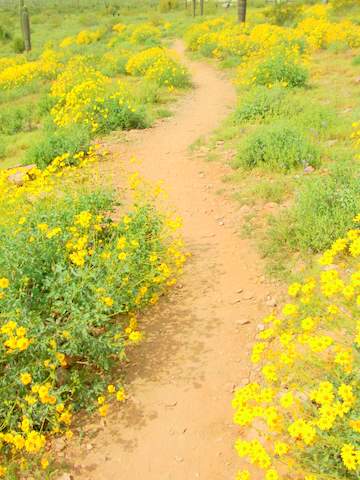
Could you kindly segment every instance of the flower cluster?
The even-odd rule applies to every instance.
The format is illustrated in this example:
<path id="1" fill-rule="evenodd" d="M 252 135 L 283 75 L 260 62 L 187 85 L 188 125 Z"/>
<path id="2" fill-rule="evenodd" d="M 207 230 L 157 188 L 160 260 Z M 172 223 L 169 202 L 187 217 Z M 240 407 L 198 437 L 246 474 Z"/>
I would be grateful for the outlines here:
<path id="1" fill-rule="evenodd" d="M 161 30 L 153 25 L 145 23 L 139 25 L 134 28 L 131 34 L 130 38 L 130 42 L 136 44 L 142 44 L 151 41 L 156 42 L 160 39 L 161 35 Z"/>
<path id="2" fill-rule="evenodd" d="M 187 86 L 189 83 L 189 76 L 187 70 L 178 61 L 174 54 L 167 50 L 160 47 L 154 47 L 142 51 L 130 57 L 130 58 L 126 65 L 126 71 L 132 75 L 139 75 L 144 76 L 145 79 L 154 81 L 171 89 L 175 87 L 181 88 Z"/>
<path id="3" fill-rule="evenodd" d="M 354 228 L 336 242 L 319 259 L 323 268 L 319 275 L 309 278 L 304 282 L 290 284 L 288 292 L 293 301 L 284 306 L 280 315 L 273 313 L 264 319 L 265 328 L 258 334 L 251 356 L 252 362 L 260 368 L 261 378 L 236 391 L 233 401 L 235 423 L 241 426 L 242 434 L 236 445 L 239 455 L 266 472 L 265 479 L 292 478 L 302 480 L 349 479 L 358 478 L 360 471 L 360 386 L 359 379 L 360 325 L 358 318 L 360 299 L 360 273 L 358 260 L 360 256 L 360 228 Z M 251 478 L 247 471 L 239 472 L 239 478 Z M 257 440 L 247 440 L 247 436 L 252 437 L 257 430 Z M 360 224 L 360 214 L 354 220 Z M 285 472 L 281 464 L 287 464 Z"/>
<path id="4" fill-rule="evenodd" d="M 0 89 L 8 89 L 30 83 L 37 79 L 50 79 L 55 77 L 62 65 L 59 54 L 52 50 L 45 50 L 38 60 L 34 61 L 25 61 L 7 62 L 3 61 L 0 65 Z"/>

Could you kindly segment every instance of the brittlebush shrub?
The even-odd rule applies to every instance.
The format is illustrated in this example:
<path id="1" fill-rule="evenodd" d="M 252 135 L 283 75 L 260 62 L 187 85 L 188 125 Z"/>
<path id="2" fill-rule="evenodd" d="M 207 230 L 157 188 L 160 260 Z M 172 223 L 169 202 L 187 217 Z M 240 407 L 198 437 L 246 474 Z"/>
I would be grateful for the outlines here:
<path id="1" fill-rule="evenodd" d="M 271 89 L 264 86 L 255 86 L 240 99 L 240 103 L 235 112 L 235 117 L 237 121 L 244 122 L 260 120 L 262 121 L 269 117 L 273 117 L 281 115 L 287 91 L 284 87 L 277 86 Z"/>
<path id="2" fill-rule="evenodd" d="M 276 52 L 264 60 L 254 69 L 253 76 L 253 84 L 271 86 L 278 83 L 288 87 L 304 87 L 308 81 L 309 73 L 305 66 L 290 55 L 283 51 Z"/>
<path id="3" fill-rule="evenodd" d="M 360 246 L 360 215 L 356 215 L 356 226 L 336 240 L 320 259 L 320 264 L 324 266 L 320 273 L 301 282 L 290 285 L 289 292 L 292 301 L 284 306 L 281 313 L 273 313 L 263 320 L 265 327 L 258 335 L 250 357 L 260 373 L 255 381 L 236 390 L 233 402 L 235 423 L 241 427 L 240 436 L 235 445 L 238 455 L 253 465 L 252 472 L 259 471 L 254 478 L 247 469 L 238 472 L 237 480 L 257 479 L 259 474 L 267 480 L 291 479 L 316 480 L 354 480 L 360 477 L 360 384 L 359 380 L 360 338 L 359 306 L 360 302 L 360 272 L 359 268 Z"/>
<path id="4" fill-rule="evenodd" d="M 130 42 L 136 44 L 144 44 L 149 46 L 152 45 L 156 45 L 161 43 L 160 39 L 161 37 L 161 30 L 153 25 L 149 24 L 140 24 L 139 26 L 135 27 L 130 37 Z"/>
<path id="5" fill-rule="evenodd" d="M 160 0 L 159 5 L 159 9 L 161 13 L 165 13 L 178 8 L 179 6 L 179 0 Z"/>
<path id="6" fill-rule="evenodd" d="M 297 250 L 319 252 L 327 248 L 350 227 L 353 217 L 360 209 L 360 188 L 359 173 L 350 165 L 346 167 L 342 165 L 333 168 L 329 176 L 313 177 L 304 182 L 296 196 L 294 205 L 273 221 L 268 234 L 267 245 L 271 251 L 271 246 L 275 243 L 279 246 L 285 246 L 291 250 Z"/>
<path id="7" fill-rule="evenodd" d="M 70 438 L 73 415 L 82 408 L 106 416 L 112 398 L 121 401 L 125 399 L 124 390 L 115 371 L 126 357 L 126 346 L 140 342 L 142 335 L 137 327 L 136 313 L 146 306 L 156 303 L 166 288 L 174 284 L 185 260 L 181 242 L 173 233 L 180 225 L 180 221 L 161 214 L 153 203 L 159 187 L 145 194 L 139 190 L 140 179 L 137 173 L 129 175 L 130 187 L 139 193 L 134 204 L 127 199 L 127 207 L 121 207 L 113 192 L 101 187 L 81 187 L 87 179 L 76 167 L 63 166 L 60 159 L 43 172 L 34 169 L 27 173 L 23 186 L 17 187 L 6 179 L 13 171 L 0 173 L 0 308 L 0 419 L 2 427 L 0 432 L 1 476 L 7 476 L 5 463 L 9 462 L 9 478 L 29 478 L 31 463 L 44 454 L 49 436 L 63 434 Z M 55 179 L 63 183 L 55 189 Z M 47 459 L 41 458 L 41 464 L 46 467 Z M 116 221 L 111 217 L 116 206 Z M 80 160 L 79 165 L 86 165 L 87 160 Z"/>
<path id="8" fill-rule="evenodd" d="M 30 164 L 35 164 L 40 168 L 44 168 L 52 162 L 54 158 L 64 154 L 68 154 L 72 157 L 79 152 L 88 150 L 90 144 L 91 138 L 89 130 L 87 127 L 78 125 L 46 131 L 42 139 L 31 146 L 28 150 L 25 156 L 25 163 Z"/>
<path id="9" fill-rule="evenodd" d="M 235 168 L 239 167 L 252 168 L 259 167 L 275 171 L 280 171 L 285 172 L 295 168 L 304 167 L 309 165 L 316 166 L 320 163 L 320 149 L 308 139 L 301 130 L 288 124 L 288 122 L 282 121 L 269 125 L 265 125 L 261 126 L 245 138 L 240 145 L 236 159 L 233 164 Z"/>
<path id="10" fill-rule="evenodd" d="M 168 50 L 158 47 L 154 47 L 135 54 L 130 58 L 126 66 L 126 70 L 130 75 L 139 76 L 143 76 L 147 80 L 155 82 L 162 86 L 166 86 L 171 90 L 175 88 L 184 88 L 190 85 L 190 78 L 187 69 L 180 64 L 176 56 Z"/>
<path id="11" fill-rule="evenodd" d="M 269 21 L 271 23 L 282 26 L 285 25 L 290 25 L 300 18 L 302 10 L 301 6 L 298 4 L 278 3 L 280 4 L 276 4 L 265 10 L 265 16 Z"/>

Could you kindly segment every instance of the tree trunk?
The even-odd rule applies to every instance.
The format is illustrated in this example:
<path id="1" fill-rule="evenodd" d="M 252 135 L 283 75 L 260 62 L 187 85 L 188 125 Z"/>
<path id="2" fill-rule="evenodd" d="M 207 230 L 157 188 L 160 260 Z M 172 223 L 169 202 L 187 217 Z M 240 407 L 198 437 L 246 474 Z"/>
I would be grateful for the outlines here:
<path id="1" fill-rule="evenodd" d="M 237 5 L 238 9 L 238 20 L 240 23 L 244 23 L 246 20 L 247 2 L 247 0 L 236 0 L 238 1 Z"/>
<path id="2" fill-rule="evenodd" d="M 196 15 L 196 0 L 193 0 L 193 17 L 197 16 Z"/>
<path id="3" fill-rule="evenodd" d="M 202 17 L 204 14 L 204 0 L 200 0 L 200 13 Z"/>

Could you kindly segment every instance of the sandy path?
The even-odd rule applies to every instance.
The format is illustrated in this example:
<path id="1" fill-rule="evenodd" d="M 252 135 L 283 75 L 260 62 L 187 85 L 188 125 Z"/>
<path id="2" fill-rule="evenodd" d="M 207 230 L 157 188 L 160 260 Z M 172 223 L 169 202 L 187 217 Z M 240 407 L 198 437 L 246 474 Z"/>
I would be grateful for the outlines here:
<path id="1" fill-rule="evenodd" d="M 191 158 L 188 148 L 199 136 L 211 133 L 226 116 L 236 100 L 234 87 L 209 65 L 184 60 L 190 68 L 196 88 L 181 100 L 173 117 L 148 130 L 131 133 L 131 145 L 112 145 L 114 158 L 134 155 L 145 160 L 139 170 L 149 178 L 164 180 L 172 202 L 184 220 L 185 239 L 193 256 L 187 266 L 179 288 L 152 311 L 144 327 L 148 339 L 136 351 L 128 375 L 130 400 L 110 416 L 106 428 L 101 428 L 93 440 L 87 440 L 81 450 L 74 449 L 73 476 L 76 480 L 185 480 L 198 479 L 211 480 L 232 479 L 240 463 L 232 447 L 238 430 L 232 424 L 231 398 L 234 385 L 245 382 L 249 370 L 246 357 L 259 320 L 264 310 L 264 300 L 269 289 L 261 278 L 261 264 L 253 249 L 235 233 L 239 225 L 239 215 L 231 201 L 215 193 L 221 186 L 221 176 L 226 170 L 224 166 L 206 163 L 199 159 Z M 175 47 L 183 56 L 183 46 L 179 41 Z M 100 425 L 92 425 L 88 430 L 96 430 Z"/>

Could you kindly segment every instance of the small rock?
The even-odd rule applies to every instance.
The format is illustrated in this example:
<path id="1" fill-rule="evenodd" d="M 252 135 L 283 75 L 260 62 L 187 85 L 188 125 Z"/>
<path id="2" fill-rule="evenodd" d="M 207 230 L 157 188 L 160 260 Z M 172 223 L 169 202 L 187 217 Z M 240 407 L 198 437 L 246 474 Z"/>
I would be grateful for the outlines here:
<path id="1" fill-rule="evenodd" d="M 265 330 L 265 325 L 261 324 L 257 324 L 259 325 L 257 327 L 259 331 L 261 331 Z"/>
<path id="2" fill-rule="evenodd" d="M 94 448 L 92 444 L 91 445 L 90 443 L 86 445 L 86 449 L 89 451 L 93 449 Z"/>
<path id="3" fill-rule="evenodd" d="M 249 293 L 248 293 L 243 296 L 244 300 L 251 300 L 255 298 L 253 294 Z"/>
<path id="4" fill-rule="evenodd" d="M 175 460 L 179 463 L 181 463 L 185 460 L 184 459 L 183 457 L 175 456 Z"/>
<path id="5" fill-rule="evenodd" d="M 59 453 L 60 452 L 64 450 L 66 446 L 66 442 L 65 442 L 64 438 L 57 438 L 54 442 L 54 450 Z"/>
<path id="6" fill-rule="evenodd" d="M 170 407 L 174 407 L 176 406 L 178 402 L 177 401 L 173 401 L 175 402 L 172 402 L 164 405 L 167 407 L 172 408 Z"/>
<path id="7" fill-rule="evenodd" d="M 22 167 L 20 167 L 19 170 L 12 174 L 8 176 L 8 181 L 18 186 L 22 186 L 25 180 L 25 176 L 28 172 L 37 166 L 33 164 Z"/>
<path id="8" fill-rule="evenodd" d="M 243 289 L 241 288 L 237 290 L 236 293 L 239 294 L 243 292 Z"/>
<path id="9" fill-rule="evenodd" d="M 267 299 L 265 303 L 267 307 L 273 308 L 277 306 L 277 304 L 276 300 L 270 297 L 270 298 Z"/>
<path id="10" fill-rule="evenodd" d="M 274 202 L 269 202 L 265 204 L 263 208 L 264 208 L 264 210 L 268 211 L 276 209 L 278 206 L 278 204 Z"/>
<path id="11" fill-rule="evenodd" d="M 243 205 L 240 209 L 240 212 L 243 214 L 247 214 L 251 212 L 251 208 L 247 205 Z"/>
<path id="12" fill-rule="evenodd" d="M 315 171 L 314 167 L 313 167 L 310 165 L 306 166 L 304 169 L 304 173 L 307 174 L 313 173 Z"/>
<path id="13" fill-rule="evenodd" d="M 237 324 L 241 326 L 247 325 L 251 323 L 249 320 L 239 320 L 238 322 L 237 320 Z"/>
<path id="14" fill-rule="evenodd" d="M 65 473 L 61 475 L 58 479 L 59 480 L 73 480 L 73 476 L 72 475 L 68 473 Z"/>

